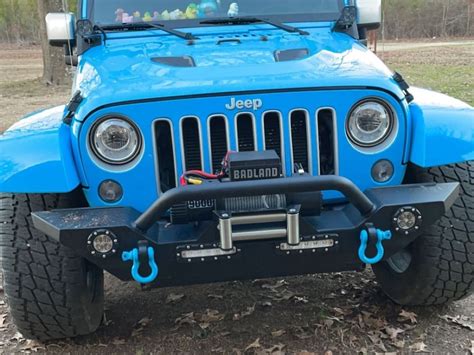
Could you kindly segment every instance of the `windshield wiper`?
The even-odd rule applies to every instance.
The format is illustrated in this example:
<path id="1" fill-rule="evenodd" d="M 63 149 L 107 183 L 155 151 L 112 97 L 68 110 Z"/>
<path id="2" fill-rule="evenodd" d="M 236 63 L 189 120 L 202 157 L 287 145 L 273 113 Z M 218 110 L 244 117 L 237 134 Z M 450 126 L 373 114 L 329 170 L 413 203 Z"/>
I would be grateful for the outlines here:
<path id="1" fill-rule="evenodd" d="M 271 25 L 275 27 L 291 33 L 298 33 L 301 35 L 309 35 L 309 33 L 305 31 L 295 27 L 282 23 L 278 21 L 271 20 L 255 17 L 225 17 L 219 18 L 205 20 L 200 22 L 200 24 L 221 25 L 239 25 L 257 23 L 265 23 Z"/>
<path id="2" fill-rule="evenodd" d="M 108 25 L 100 27 L 105 31 L 109 30 L 110 31 L 127 29 L 125 30 L 137 30 L 153 28 L 158 29 L 165 32 L 187 40 L 195 40 L 200 38 L 196 37 L 191 33 L 186 32 L 182 32 L 177 30 L 166 27 L 164 24 L 156 22 L 140 22 L 136 23 L 128 23 L 113 25 Z"/>

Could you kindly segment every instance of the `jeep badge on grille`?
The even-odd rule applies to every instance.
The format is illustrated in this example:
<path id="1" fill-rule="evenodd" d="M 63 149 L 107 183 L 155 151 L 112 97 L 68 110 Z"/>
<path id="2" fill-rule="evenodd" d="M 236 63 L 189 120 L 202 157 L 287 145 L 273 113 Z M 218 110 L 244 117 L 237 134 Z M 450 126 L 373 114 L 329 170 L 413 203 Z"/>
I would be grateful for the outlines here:
<path id="1" fill-rule="evenodd" d="M 227 110 L 241 109 L 245 108 L 248 109 L 252 109 L 256 111 L 262 107 L 264 102 L 260 99 L 255 99 L 237 100 L 236 98 L 232 97 L 230 103 L 226 104 L 225 106 Z"/>

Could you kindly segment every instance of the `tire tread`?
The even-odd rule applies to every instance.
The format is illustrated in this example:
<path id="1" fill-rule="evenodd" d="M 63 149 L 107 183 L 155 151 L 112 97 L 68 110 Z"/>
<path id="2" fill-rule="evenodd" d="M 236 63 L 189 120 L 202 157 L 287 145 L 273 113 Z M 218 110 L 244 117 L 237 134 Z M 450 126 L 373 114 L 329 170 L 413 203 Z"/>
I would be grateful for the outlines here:
<path id="1" fill-rule="evenodd" d="M 32 194 L 0 194 L 0 238 L 1 260 L 4 278 L 4 290 L 8 307 L 18 330 L 27 338 L 46 340 L 70 337 L 89 333 L 98 326 L 97 321 L 90 321 L 83 310 L 80 291 L 84 277 L 84 260 L 65 247 L 35 229 L 32 223 L 31 212 L 70 207 L 78 204 L 78 195 L 50 194 L 46 195 Z"/>

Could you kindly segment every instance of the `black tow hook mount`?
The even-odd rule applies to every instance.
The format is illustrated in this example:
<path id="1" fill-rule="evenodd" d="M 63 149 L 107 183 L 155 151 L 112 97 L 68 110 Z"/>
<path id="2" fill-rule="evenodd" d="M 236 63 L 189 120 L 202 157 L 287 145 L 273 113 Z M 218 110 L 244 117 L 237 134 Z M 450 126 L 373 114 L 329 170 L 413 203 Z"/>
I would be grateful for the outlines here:
<path id="1" fill-rule="evenodd" d="M 366 223 L 365 227 L 366 227 L 367 232 L 368 236 L 368 241 L 367 245 L 366 252 L 365 254 L 374 257 L 377 253 L 376 245 L 378 241 L 377 234 L 377 230 L 374 225 L 373 223 Z"/>

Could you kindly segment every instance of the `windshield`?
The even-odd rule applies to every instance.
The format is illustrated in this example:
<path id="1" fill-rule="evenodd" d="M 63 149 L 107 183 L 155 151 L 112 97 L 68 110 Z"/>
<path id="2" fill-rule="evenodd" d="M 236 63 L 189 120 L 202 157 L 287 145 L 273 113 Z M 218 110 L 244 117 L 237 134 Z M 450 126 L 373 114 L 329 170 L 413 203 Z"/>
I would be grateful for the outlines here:
<path id="1" fill-rule="evenodd" d="M 342 5 L 340 0 L 219 0 L 164 0 L 94 0 L 89 11 L 93 21 L 98 24 L 104 25 L 113 24 L 176 20 L 180 21 L 191 20 L 197 21 L 215 18 L 244 16 L 257 17 L 255 16 L 275 17 L 281 20 L 292 21 L 320 20 L 331 21 L 338 19 Z"/>

